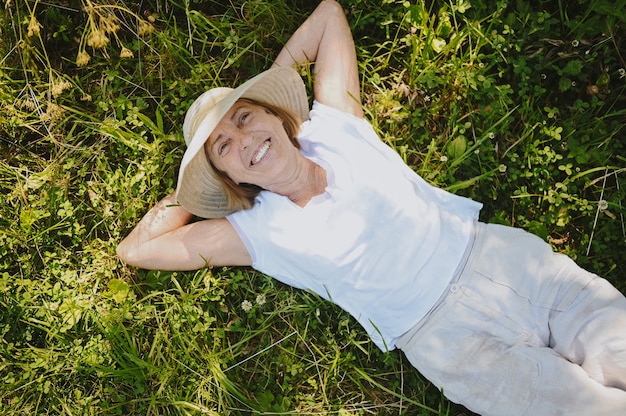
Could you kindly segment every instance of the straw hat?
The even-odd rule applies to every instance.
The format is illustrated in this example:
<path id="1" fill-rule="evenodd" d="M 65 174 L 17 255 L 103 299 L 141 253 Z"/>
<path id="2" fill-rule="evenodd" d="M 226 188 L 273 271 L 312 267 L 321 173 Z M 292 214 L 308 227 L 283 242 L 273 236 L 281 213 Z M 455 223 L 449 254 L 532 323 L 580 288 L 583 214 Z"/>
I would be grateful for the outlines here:
<path id="1" fill-rule="evenodd" d="M 227 205 L 227 197 L 218 179 L 205 154 L 204 145 L 209 136 L 220 121 L 239 98 L 246 98 L 291 110 L 304 121 L 309 119 L 309 109 L 305 86 L 299 74 L 291 68 L 274 68 L 263 72 L 247 81 L 235 89 L 229 88 L 215 88 L 205 92 L 196 99 L 189 109 L 184 120 L 183 133 L 187 147 L 180 166 L 176 196 L 179 203 L 193 214 L 205 218 L 221 218 L 231 213 Z"/>

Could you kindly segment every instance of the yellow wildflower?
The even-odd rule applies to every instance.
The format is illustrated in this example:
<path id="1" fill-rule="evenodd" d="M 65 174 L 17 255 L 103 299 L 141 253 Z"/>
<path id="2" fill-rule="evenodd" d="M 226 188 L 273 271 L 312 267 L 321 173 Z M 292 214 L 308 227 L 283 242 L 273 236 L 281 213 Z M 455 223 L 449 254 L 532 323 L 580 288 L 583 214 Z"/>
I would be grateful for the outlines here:
<path id="1" fill-rule="evenodd" d="M 63 119 L 64 113 L 64 109 L 60 106 L 52 102 L 48 102 L 46 112 L 40 115 L 40 120 L 49 124 L 49 125 L 53 125 L 57 121 Z"/>
<path id="2" fill-rule="evenodd" d="M 111 14 L 107 16 L 100 16 L 100 26 L 104 31 L 106 33 L 116 33 L 120 28 L 119 20 L 116 16 Z"/>
<path id="3" fill-rule="evenodd" d="M 109 40 L 102 30 L 98 29 L 91 32 L 87 40 L 87 44 L 92 47 L 96 49 L 104 48 L 109 42 Z"/>
<path id="4" fill-rule="evenodd" d="M 76 64 L 79 68 L 88 64 L 91 58 L 89 54 L 84 51 L 80 51 L 77 56 L 76 60 Z"/>
<path id="5" fill-rule="evenodd" d="M 42 26 L 34 16 L 31 16 L 31 18 L 28 24 L 28 28 L 27 37 L 31 37 L 35 35 L 39 35 Z"/>
<path id="6" fill-rule="evenodd" d="M 131 58 L 134 56 L 133 52 L 129 49 L 125 47 L 122 47 L 122 49 L 120 53 L 120 58 Z"/>
<path id="7" fill-rule="evenodd" d="M 66 80 L 60 79 L 52 82 L 51 92 L 54 97 L 56 97 L 62 94 L 63 92 L 71 87 L 71 83 Z"/>
<path id="8" fill-rule="evenodd" d="M 142 20 L 139 20 L 138 27 L 138 34 L 141 36 L 151 34 L 154 30 L 154 26 L 147 22 Z"/>
<path id="9" fill-rule="evenodd" d="M 16 103 L 18 107 L 31 111 L 37 110 L 38 106 L 38 105 L 31 96 L 27 95 L 26 94 L 23 98 L 19 99 Z"/>

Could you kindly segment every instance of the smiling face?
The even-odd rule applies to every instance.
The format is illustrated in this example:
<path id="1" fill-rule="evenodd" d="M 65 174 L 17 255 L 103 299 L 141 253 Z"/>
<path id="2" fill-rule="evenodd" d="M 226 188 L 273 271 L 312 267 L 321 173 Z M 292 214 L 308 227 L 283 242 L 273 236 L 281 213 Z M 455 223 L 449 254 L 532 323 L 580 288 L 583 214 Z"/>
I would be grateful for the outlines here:
<path id="1" fill-rule="evenodd" d="M 245 100 L 239 100 L 232 107 L 212 132 L 205 144 L 205 152 L 215 167 L 226 174 L 237 184 L 246 183 L 253 184 L 265 189 L 271 189 L 272 185 L 284 178 L 289 176 L 289 170 L 294 168 L 295 157 L 299 154 L 297 149 L 290 139 L 283 125 L 282 119 L 264 107 Z"/>

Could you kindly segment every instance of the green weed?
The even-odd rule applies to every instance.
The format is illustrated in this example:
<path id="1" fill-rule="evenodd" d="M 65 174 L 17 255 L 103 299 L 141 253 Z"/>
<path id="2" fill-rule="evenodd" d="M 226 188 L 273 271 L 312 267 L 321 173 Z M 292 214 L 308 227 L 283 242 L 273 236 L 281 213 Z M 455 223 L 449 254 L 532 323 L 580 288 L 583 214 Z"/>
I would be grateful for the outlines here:
<path id="1" fill-rule="evenodd" d="M 152 272 L 128 268 L 115 259 L 115 246 L 151 206 L 173 188 L 184 145 L 180 130 L 186 109 L 200 92 L 217 85 L 231 86 L 268 67 L 283 43 L 314 6 L 295 0 L 280 4 L 264 0 L 223 2 L 208 1 L 118 2 L 79 0 L 45 2 L 10 0 L 0 16 L 0 414 L 214 414 L 467 415 L 472 413 L 447 401 L 396 352 L 381 354 L 349 315 L 309 293 L 293 290 L 247 268 L 207 269 L 192 273 Z M 412 167 L 431 183 L 484 202 L 483 219 L 527 228 L 626 291 L 624 199 L 626 186 L 625 123 L 624 1 L 582 0 L 567 3 L 548 1 L 357 1 L 343 2 L 355 35 L 367 116 L 381 136 Z"/>

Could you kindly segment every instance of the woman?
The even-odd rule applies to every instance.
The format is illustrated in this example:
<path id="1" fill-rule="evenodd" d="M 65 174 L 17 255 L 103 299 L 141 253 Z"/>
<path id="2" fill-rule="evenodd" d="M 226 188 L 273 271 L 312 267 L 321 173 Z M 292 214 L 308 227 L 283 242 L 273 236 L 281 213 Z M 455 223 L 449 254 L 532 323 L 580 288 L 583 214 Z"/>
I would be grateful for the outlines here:
<path id="1" fill-rule="evenodd" d="M 287 42 L 271 68 L 233 90 L 220 88 L 203 93 L 189 109 L 183 128 L 188 147 L 181 164 L 177 191 L 156 204 L 118 247 L 119 258 L 132 265 L 149 269 L 188 270 L 213 265 L 249 265 L 295 287 L 312 290 L 352 313 L 382 350 L 401 348 L 413 365 L 451 399 L 482 415 L 614 415 L 626 413 L 626 299 L 606 281 L 579 268 L 567 257 L 553 253 L 545 242 L 521 230 L 477 222 L 481 204 L 430 186 L 402 162 L 401 158 L 381 142 L 362 115 L 357 64 L 351 33 L 341 7 L 332 0 L 324 0 Z M 302 80 L 290 67 L 314 62 L 314 103 L 310 112 Z M 194 215 L 208 219 L 190 223 Z"/>

